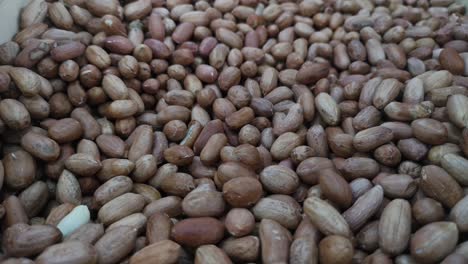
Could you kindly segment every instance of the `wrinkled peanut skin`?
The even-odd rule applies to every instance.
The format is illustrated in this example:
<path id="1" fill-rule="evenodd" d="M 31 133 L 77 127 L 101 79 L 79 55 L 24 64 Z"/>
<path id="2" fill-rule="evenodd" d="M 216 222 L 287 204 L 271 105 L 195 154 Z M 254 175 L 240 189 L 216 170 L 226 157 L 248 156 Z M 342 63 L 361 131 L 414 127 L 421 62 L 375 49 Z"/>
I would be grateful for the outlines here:
<path id="1" fill-rule="evenodd" d="M 202 1 L 176 0 L 32 0 L 22 6 L 18 16 L 18 32 L 0 46 L 0 216 L 3 223 L 1 263 L 128 263 L 132 264 L 175 263 L 215 264 L 250 263 L 280 264 L 463 263 L 468 261 L 465 233 L 468 229 L 468 24 L 466 2 L 450 0 L 337 0 L 304 0 L 294 1 L 224 0 Z"/>

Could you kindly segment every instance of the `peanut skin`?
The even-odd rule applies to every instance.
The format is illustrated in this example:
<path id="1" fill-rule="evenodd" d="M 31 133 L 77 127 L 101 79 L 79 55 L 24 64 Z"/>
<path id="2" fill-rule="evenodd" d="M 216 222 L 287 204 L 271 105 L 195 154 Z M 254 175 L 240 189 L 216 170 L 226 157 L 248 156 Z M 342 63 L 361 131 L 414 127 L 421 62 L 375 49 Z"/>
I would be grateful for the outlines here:
<path id="1" fill-rule="evenodd" d="M 18 8 L 19 30 L 0 46 L 0 194 L 0 220 L 4 218 L 2 262 L 11 263 L 71 263 L 268 263 L 427 263 L 462 263 L 468 256 L 462 234 L 468 230 L 465 194 L 468 190 L 468 30 L 467 7 L 462 2 L 450 0 L 389 1 L 377 0 L 343 1 L 300 0 L 296 1 L 223 0 L 203 1 L 171 0 L 32 0 Z M 6 20 L 18 11 L 7 9 L 12 15 L 2 17 L 5 26 L 16 22 Z"/>

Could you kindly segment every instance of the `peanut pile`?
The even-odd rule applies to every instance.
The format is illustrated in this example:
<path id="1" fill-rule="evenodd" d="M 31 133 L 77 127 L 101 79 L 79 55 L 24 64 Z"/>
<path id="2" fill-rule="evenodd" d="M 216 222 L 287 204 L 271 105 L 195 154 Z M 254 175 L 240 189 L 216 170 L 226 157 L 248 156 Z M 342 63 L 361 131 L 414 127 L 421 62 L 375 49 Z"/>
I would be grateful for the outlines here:
<path id="1" fill-rule="evenodd" d="M 0 199 L 1 241 L 0 262 L 7 264 L 117 264 L 228 264 L 232 263 L 299 264 L 385 264 L 468 263 L 468 28 L 467 7 L 455 0 L 296 0 L 31 0 L 19 14 L 20 28 L 12 40 L 0 45 Z"/>

